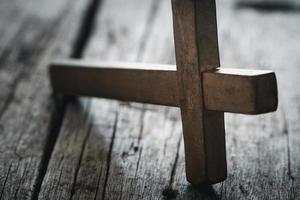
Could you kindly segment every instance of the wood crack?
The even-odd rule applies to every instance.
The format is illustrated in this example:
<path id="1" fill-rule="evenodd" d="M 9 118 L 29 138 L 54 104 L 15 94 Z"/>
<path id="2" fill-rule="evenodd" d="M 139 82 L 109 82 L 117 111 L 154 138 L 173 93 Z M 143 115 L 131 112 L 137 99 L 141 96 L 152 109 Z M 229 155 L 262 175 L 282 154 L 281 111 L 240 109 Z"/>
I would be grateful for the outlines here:
<path id="1" fill-rule="evenodd" d="M 176 155 L 174 161 L 173 165 L 172 166 L 171 174 L 170 177 L 169 186 L 171 189 L 173 184 L 176 171 L 176 168 L 178 163 L 179 155 L 180 147 L 182 139 L 182 137 L 180 137 L 177 143 Z"/>
<path id="2" fill-rule="evenodd" d="M 98 191 L 100 184 L 101 177 L 101 173 L 100 173 L 97 179 L 96 192 L 95 190 L 94 200 L 96 200 L 97 199 Z M 101 170 L 100 171 L 102 172 L 103 167 L 101 165 Z"/>
<path id="3" fill-rule="evenodd" d="M 138 146 L 140 146 L 140 143 L 142 138 L 144 127 L 144 120 L 146 109 L 145 110 L 145 105 L 143 105 L 142 109 L 141 113 L 142 111 L 140 118 L 140 126 L 138 138 Z"/>
<path id="4" fill-rule="evenodd" d="M 19 193 L 20 188 L 25 176 L 27 172 L 28 163 L 27 165 L 26 163 L 24 170 L 24 172 L 23 172 L 21 177 L 19 181 L 19 183 L 14 195 L 14 199 L 18 199 L 18 196 L 17 196 Z"/>
<path id="5" fill-rule="evenodd" d="M 88 139 L 90 135 L 90 133 L 93 127 L 93 125 L 91 122 L 89 125 L 88 132 L 85 137 L 84 140 L 80 153 L 79 159 L 77 165 L 75 169 L 74 176 L 72 183 L 72 185 L 71 194 L 69 199 L 71 200 L 75 193 L 75 188 L 77 180 L 77 176 L 80 168 L 83 155 Z"/>
<path id="6" fill-rule="evenodd" d="M 286 117 L 286 114 L 284 108 L 282 110 L 283 129 L 282 132 L 286 137 L 287 153 L 287 173 L 289 180 L 294 180 L 294 178 L 292 174 L 291 164 L 290 147 L 289 129 L 288 121 Z"/>
<path id="7" fill-rule="evenodd" d="M 109 148 L 109 150 L 107 158 L 107 165 L 105 177 L 103 189 L 102 194 L 102 199 L 104 200 L 105 198 L 105 194 L 107 185 L 110 172 L 110 167 L 112 156 L 112 152 L 115 140 L 116 134 L 118 123 L 118 118 L 119 114 L 117 110 L 114 123 L 113 128 L 112 136 L 111 141 Z"/>
<path id="8" fill-rule="evenodd" d="M 173 189 L 174 180 L 179 157 L 180 147 L 182 139 L 182 137 L 180 137 L 177 143 L 176 153 L 175 158 L 173 163 L 171 172 L 170 177 L 169 184 L 162 192 L 163 197 L 164 195 L 164 199 L 175 199 L 179 193 L 178 190 Z"/>
<path id="9" fill-rule="evenodd" d="M 138 154 L 138 159 L 135 172 L 135 177 L 137 177 L 137 175 L 140 163 L 142 153 L 143 149 L 144 148 L 140 147 L 139 156 Z"/>
<path id="10" fill-rule="evenodd" d="M 2 199 L 2 198 L 6 184 L 11 170 L 12 164 L 10 164 L 8 170 L 7 175 L 6 173 L 5 181 L 4 181 L 0 196 L 0 199 Z"/>
<path id="11" fill-rule="evenodd" d="M 61 169 L 59 174 L 58 183 L 56 186 L 54 191 L 58 191 L 61 179 L 62 173 L 62 169 Z M 60 199 L 60 198 L 59 197 L 59 199 Z"/>
<path id="12" fill-rule="evenodd" d="M 49 161 L 58 136 L 60 131 L 63 120 L 65 114 L 67 102 L 69 101 L 69 97 L 63 97 L 63 98 L 55 96 L 55 102 L 56 108 L 53 113 L 51 117 L 49 129 L 47 138 L 45 146 L 43 153 L 42 160 L 39 168 L 39 172 L 34 186 L 33 194 L 31 200 L 39 199 L 38 198 L 43 180 L 46 173 Z M 101 0 L 92 0 L 85 12 L 80 28 L 76 37 L 75 38 L 72 50 L 69 57 L 76 58 L 80 58 L 82 55 L 90 37 L 96 16 L 97 10 Z M 73 8 L 71 7 L 70 9 L 68 5 L 69 10 Z M 0 117 L 1 119 L 1 112 Z"/>
<path id="13" fill-rule="evenodd" d="M 67 97 L 55 97 L 54 102 L 55 100 L 55 108 L 51 116 L 50 123 L 48 130 L 48 135 L 46 141 L 47 141 L 44 147 L 43 153 L 40 166 L 39 167 L 37 178 L 35 183 L 34 186 L 33 194 L 31 199 L 33 200 L 38 199 L 38 197 L 43 180 L 46 173 L 49 161 L 51 157 L 52 153 L 54 147 L 61 127 L 63 120 L 63 118 L 65 114 L 66 106 L 68 99 Z"/>

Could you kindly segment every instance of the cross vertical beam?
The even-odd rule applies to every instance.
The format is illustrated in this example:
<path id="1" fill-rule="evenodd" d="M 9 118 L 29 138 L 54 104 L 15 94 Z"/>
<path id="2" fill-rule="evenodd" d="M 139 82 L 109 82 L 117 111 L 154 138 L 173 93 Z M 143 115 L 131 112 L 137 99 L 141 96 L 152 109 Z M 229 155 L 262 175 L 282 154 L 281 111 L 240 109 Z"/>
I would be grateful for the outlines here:
<path id="1" fill-rule="evenodd" d="M 215 0 L 172 0 L 173 17 L 177 71 L 177 81 L 179 93 L 179 101 L 181 112 L 185 147 L 186 171 L 188 181 L 195 184 L 210 183 L 215 183 L 224 180 L 227 175 L 225 142 L 224 113 L 216 111 L 209 111 L 205 109 L 203 95 L 202 72 L 219 67 L 220 63 L 219 58 L 217 28 Z"/>

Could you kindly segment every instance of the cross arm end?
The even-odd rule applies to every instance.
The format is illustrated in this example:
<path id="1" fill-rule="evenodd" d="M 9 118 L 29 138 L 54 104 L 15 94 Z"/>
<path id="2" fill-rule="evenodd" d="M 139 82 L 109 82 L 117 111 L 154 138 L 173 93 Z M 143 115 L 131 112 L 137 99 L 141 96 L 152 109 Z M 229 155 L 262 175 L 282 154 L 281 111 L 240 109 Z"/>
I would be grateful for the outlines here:
<path id="1" fill-rule="evenodd" d="M 245 114 L 260 114 L 275 111 L 277 108 L 278 104 L 277 83 L 275 73 L 271 71 L 263 70 L 253 70 L 231 69 L 224 68 L 203 73 L 204 99 L 206 109 Z"/>

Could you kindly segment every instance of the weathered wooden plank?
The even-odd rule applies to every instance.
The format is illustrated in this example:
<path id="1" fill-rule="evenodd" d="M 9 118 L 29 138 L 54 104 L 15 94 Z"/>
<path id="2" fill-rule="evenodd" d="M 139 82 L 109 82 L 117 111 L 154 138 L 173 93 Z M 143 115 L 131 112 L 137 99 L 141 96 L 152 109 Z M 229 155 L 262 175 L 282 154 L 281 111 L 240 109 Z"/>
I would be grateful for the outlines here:
<path id="1" fill-rule="evenodd" d="M 75 22 L 79 20 L 87 1 L 78 1 L 74 2 L 65 0 L 50 1 L 40 0 L 33 0 L 25 1 L 12 0 L 12 1 L 0 1 L 0 61 L 1 65 L 0 70 L 0 169 L 0 199 L 31 199 L 36 197 L 40 185 L 52 140 L 51 137 L 55 137 L 55 130 L 59 125 L 60 113 L 55 110 L 55 106 L 51 98 L 51 91 L 47 79 L 47 64 L 51 56 L 57 54 L 58 52 L 62 55 L 68 56 L 79 25 Z M 68 37 L 65 36 L 69 30 Z"/>
<path id="2" fill-rule="evenodd" d="M 138 199 L 143 195 L 161 196 L 160 189 L 167 183 L 172 167 L 172 162 L 176 155 L 172 147 L 176 149 L 177 141 L 171 140 L 172 145 L 168 146 L 169 142 L 166 140 L 166 153 L 171 157 L 167 159 L 162 156 L 156 157 L 156 153 L 151 148 L 163 150 L 165 140 L 155 141 L 156 135 L 150 134 L 160 128 L 169 130 L 169 134 L 172 134 L 173 122 L 168 122 L 169 126 L 165 125 L 163 117 L 155 118 L 156 114 L 151 111 L 147 112 L 137 104 L 137 109 L 127 105 L 119 106 L 119 103 L 103 100 L 92 100 L 90 111 L 86 111 L 88 116 L 96 115 L 96 117 L 88 117 L 84 123 L 78 123 L 86 117 L 79 112 L 74 112 L 74 106 L 68 107 L 64 123 L 48 167 L 39 198 L 42 199 L 49 196 L 53 199 L 58 199 L 62 197 L 80 199 L 94 198 L 98 199 L 120 197 L 126 198 L 126 196 Z M 143 59 L 148 37 L 152 29 L 152 24 L 155 17 L 160 7 L 160 1 L 136 0 L 123 2 L 118 0 L 103 2 L 102 9 L 98 17 L 98 27 L 91 39 L 85 56 L 96 58 L 115 60 L 122 59 L 122 61 L 137 61 Z M 149 170 L 148 165 L 153 158 L 158 160 L 151 165 L 157 169 L 161 168 L 161 178 L 139 170 Z M 155 187 L 147 187 L 149 179 L 143 178 L 143 176 L 151 176 L 151 183 L 162 182 Z M 153 121 L 159 123 L 155 130 L 151 130 Z M 171 137 L 166 134 L 159 134 L 162 138 Z M 142 140 L 147 135 L 152 135 L 147 141 Z M 145 124 L 148 118 L 152 119 L 151 123 Z M 72 130 L 77 130 L 76 136 L 72 134 Z M 68 151 L 64 151 L 64 146 L 68 146 Z M 157 162 L 161 163 L 161 167 L 156 166 Z M 84 124 L 90 124 L 90 129 Z M 151 157 L 146 154 L 152 153 Z M 148 141 L 155 142 L 154 145 Z M 166 26 L 170 29 L 171 25 Z M 131 28 L 132 24 L 135 28 Z M 125 193 L 114 191 L 121 191 Z"/>
<path id="3" fill-rule="evenodd" d="M 299 91 L 298 87 L 290 87 L 297 85 L 298 81 L 297 75 L 299 71 L 298 67 L 300 62 L 299 57 L 296 55 L 299 50 L 298 45 L 300 41 L 299 33 L 299 16 L 292 13 L 276 12 L 270 15 L 258 12 L 254 15 L 252 10 L 236 10 L 224 17 L 224 24 L 230 21 L 235 24 L 230 31 L 230 37 L 224 43 L 229 46 L 236 44 L 236 37 L 243 34 L 243 41 L 240 41 L 240 48 L 227 53 L 224 57 L 224 64 L 226 65 L 234 63 L 245 66 L 262 65 L 269 66 L 276 72 L 278 81 L 279 91 L 279 109 L 276 113 L 263 117 L 259 117 L 255 120 L 247 119 L 248 127 L 257 124 L 257 131 L 246 131 L 247 127 L 240 127 L 241 131 L 237 131 L 232 125 L 232 134 L 229 140 L 231 144 L 236 143 L 237 148 L 233 148 L 231 152 L 237 152 L 237 149 L 243 147 L 244 151 L 231 157 L 232 161 L 231 169 L 242 168 L 233 177 L 234 179 L 228 181 L 224 186 L 223 194 L 225 198 L 235 197 L 238 198 L 244 197 L 262 199 L 262 198 L 277 199 L 295 199 L 299 198 L 299 173 L 298 178 L 293 179 L 289 174 L 295 173 L 297 177 L 297 172 L 300 167 L 299 162 L 292 158 L 291 155 L 299 155 L 299 148 L 293 148 L 293 141 L 297 141 L 299 134 L 295 128 L 289 129 L 298 125 L 285 118 L 289 116 L 296 120 L 297 116 L 293 111 L 299 107 L 299 100 L 290 96 L 299 96 Z M 240 17 L 233 20 L 234 16 L 234 12 L 239 13 Z M 233 125 L 240 118 L 233 118 Z M 257 30 L 248 35 L 251 25 L 251 30 Z M 235 188 L 235 194 L 228 188 Z M 246 44 L 248 51 L 243 51 Z M 234 53 L 236 60 L 231 57 Z M 297 107 L 288 107 L 297 104 Z M 244 135 L 239 136 L 242 130 Z M 253 140 L 252 144 L 246 141 Z M 247 134 L 254 134 L 252 137 Z M 253 152 L 251 155 L 247 152 Z M 263 131 L 264 135 L 260 135 Z"/>
<path id="4" fill-rule="evenodd" d="M 111 172 L 108 177 L 105 196 L 109 199 L 163 199 L 166 192 L 162 192 L 167 188 L 169 188 L 177 162 L 177 152 L 179 147 L 183 142 L 179 110 L 175 108 L 170 108 L 146 105 L 135 104 L 131 104 L 129 111 L 133 110 L 139 121 L 133 120 L 126 120 L 128 124 L 122 123 L 124 125 L 118 129 L 119 135 L 123 137 L 116 141 L 114 151 L 116 152 L 112 159 L 112 163 L 121 163 L 119 168 L 117 164 L 111 165 Z M 153 17 L 153 24 L 141 56 L 141 61 L 147 62 L 168 63 L 174 63 L 174 55 L 172 34 L 171 11 L 170 1 L 159 1 L 156 17 Z M 160 49 L 160 53 L 157 53 L 155 49 Z M 124 132 L 125 126 L 129 131 Z M 134 154 L 134 149 L 139 150 Z M 124 137 L 129 139 L 125 142 Z M 126 117 L 125 111 L 125 118 L 130 119 L 130 117 Z M 130 131 L 130 129 L 138 131 Z M 136 138 L 130 139 L 134 136 Z"/>
<path id="5" fill-rule="evenodd" d="M 226 125 L 227 129 L 227 149 L 229 172 L 228 179 L 223 183 L 204 188 L 194 188 L 188 185 L 185 176 L 183 145 L 181 138 L 179 114 L 177 108 L 164 108 L 153 106 L 142 106 L 138 104 L 120 104 L 115 101 L 97 100 L 93 99 L 89 109 L 81 108 L 82 104 L 74 104 L 70 105 L 58 142 L 55 148 L 43 186 L 40 198 L 49 196 L 58 198 L 63 194 L 69 197 L 77 198 L 136 199 L 147 198 L 158 199 L 165 198 L 194 199 L 204 198 L 211 199 L 262 199 L 283 199 L 299 197 L 299 163 L 296 157 L 299 153 L 298 138 L 298 125 L 297 121 L 299 112 L 297 108 L 298 90 L 293 87 L 297 81 L 297 69 L 287 70 L 285 60 L 282 55 L 286 56 L 290 62 L 287 66 L 298 66 L 297 47 L 298 17 L 294 15 L 280 15 L 274 18 L 270 15 L 232 10 L 232 4 L 227 2 L 219 2 L 220 24 L 220 42 L 222 63 L 228 66 L 255 66 L 266 65 L 273 66 L 278 75 L 280 102 L 284 100 L 284 110 L 281 104 L 277 113 L 255 117 L 248 117 L 237 115 L 227 115 Z M 148 21 L 150 31 L 144 34 L 128 33 L 126 23 L 130 25 L 127 13 L 123 22 L 116 16 L 117 25 L 109 13 L 112 10 L 102 8 L 104 13 L 99 16 L 99 26 L 105 24 L 108 28 L 99 28 L 93 37 L 86 53 L 87 57 L 116 60 L 117 59 L 133 61 L 137 60 L 168 63 L 174 59 L 172 49 L 169 43 L 172 39 L 167 30 L 172 29 L 167 26 L 170 13 L 169 3 L 164 2 L 163 6 L 159 6 L 159 16 Z M 149 38 L 141 43 L 132 38 L 141 35 Z M 137 11 L 148 13 L 141 9 L 142 5 L 136 1 Z M 281 50 L 277 49 L 273 40 L 279 41 Z M 282 24 L 289 28 L 278 31 Z M 291 38 L 288 30 L 294 30 Z M 126 37 L 119 33 L 123 31 L 127 33 Z M 272 33 L 276 36 L 268 38 Z M 128 52 L 128 46 L 133 50 Z M 294 88 L 291 93 L 288 88 Z M 115 1 L 108 1 L 120 5 Z M 126 9 L 122 9 L 122 16 Z M 288 52 L 290 46 L 294 47 Z M 142 26 L 137 26 L 139 31 Z M 287 43 L 285 38 L 290 38 Z"/>

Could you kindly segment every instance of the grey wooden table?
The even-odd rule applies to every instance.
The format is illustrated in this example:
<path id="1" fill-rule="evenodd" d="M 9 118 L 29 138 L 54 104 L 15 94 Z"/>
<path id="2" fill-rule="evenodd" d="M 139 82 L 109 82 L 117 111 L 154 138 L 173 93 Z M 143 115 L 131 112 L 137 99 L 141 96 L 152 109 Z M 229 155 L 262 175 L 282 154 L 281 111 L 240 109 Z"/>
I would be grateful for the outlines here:
<path id="1" fill-rule="evenodd" d="M 71 57 L 101 60 L 138 61 L 157 63 L 175 63 L 172 30 L 171 5 L 169 0 L 50 0 L 0 0 L 0 7 L 0 199 L 195 199 L 300 199 L 300 83 L 299 79 L 300 69 L 300 9 L 292 0 L 281 4 L 262 4 L 254 1 L 238 3 L 233 0 L 217 2 L 220 48 L 222 67 L 269 68 L 277 73 L 279 92 L 279 108 L 277 112 L 259 116 L 226 114 L 226 143 L 229 175 L 225 182 L 208 187 L 196 188 L 189 185 L 185 179 L 184 156 L 179 109 L 166 107 L 122 102 L 100 99 L 81 98 L 68 101 L 53 97 L 49 85 L 47 67 L 50 59 Z"/>

